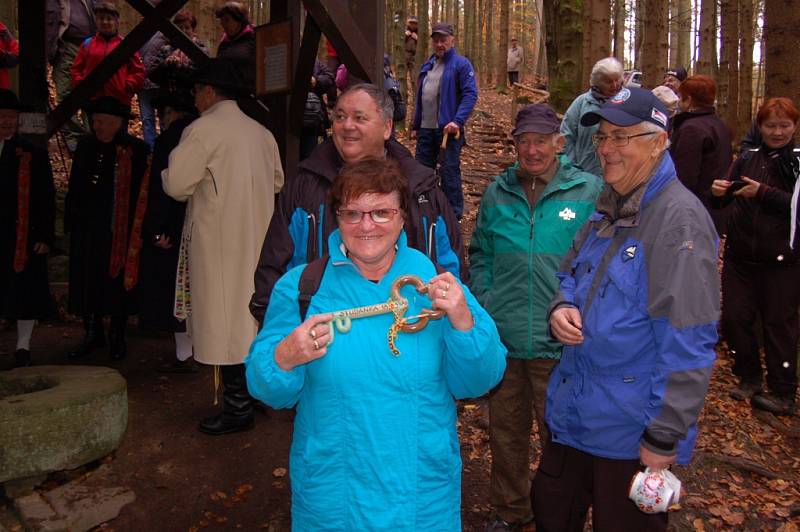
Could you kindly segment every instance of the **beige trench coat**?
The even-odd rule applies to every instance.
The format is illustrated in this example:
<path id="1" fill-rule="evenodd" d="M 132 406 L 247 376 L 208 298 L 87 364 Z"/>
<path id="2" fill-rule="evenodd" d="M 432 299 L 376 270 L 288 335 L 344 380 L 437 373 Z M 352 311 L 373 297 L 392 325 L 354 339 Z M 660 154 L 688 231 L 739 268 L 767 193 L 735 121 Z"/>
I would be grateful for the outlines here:
<path id="1" fill-rule="evenodd" d="M 201 116 L 184 130 L 179 144 L 170 155 L 168 168 L 162 172 L 163 187 L 166 193 L 178 201 L 188 201 L 184 234 L 184 245 L 188 245 L 188 262 L 191 293 L 191 312 L 187 320 L 187 331 L 192 338 L 196 360 L 204 364 L 229 365 L 242 363 L 257 332 L 258 324 L 248 311 L 248 303 L 254 290 L 254 274 L 268 225 L 274 210 L 274 198 L 282 186 L 284 179 L 278 147 L 272 133 L 241 112 L 234 100 L 224 100 L 207 109 Z"/>

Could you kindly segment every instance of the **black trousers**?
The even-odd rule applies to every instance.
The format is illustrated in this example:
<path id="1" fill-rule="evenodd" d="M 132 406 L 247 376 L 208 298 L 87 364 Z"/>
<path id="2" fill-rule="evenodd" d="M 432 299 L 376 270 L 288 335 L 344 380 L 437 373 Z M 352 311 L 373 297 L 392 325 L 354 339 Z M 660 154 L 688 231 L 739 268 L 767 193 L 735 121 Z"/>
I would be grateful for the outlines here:
<path id="1" fill-rule="evenodd" d="M 739 262 L 734 260 L 725 260 L 722 278 L 723 306 L 722 320 L 723 334 L 735 357 L 734 373 L 746 381 L 761 382 L 762 370 L 759 354 L 759 323 L 761 327 L 766 364 L 768 388 L 775 394 L 794 396 L 797 385 L 797 347 L 800 324 L 798 320 L 798 308 L 800 304 L 800 265 L 777 266 Z"/>
<path id="2" fill-rule="evenodd" d="M 531 492 L 532 505 L 537 532 L 583 532 L 588 508 L 592 506 L 593 528 L 595 532 L 639 531 L 646 532 L 661 532 L 667 529 L 668 513 L 647 514 L 639 510 L 627 496 L 633 476 L 642 469 L 638 460 L 616 460 L 597 457 L 570 447 L 549 441 L 544 450 L 539 468 L 535 476 Z"/>
<path id="3" fill-rule="evenodd" d="M 511 86 L 519 81 L 519 72 L 513 72 L 509 71 L 508 74 L 509 85 Z"/>

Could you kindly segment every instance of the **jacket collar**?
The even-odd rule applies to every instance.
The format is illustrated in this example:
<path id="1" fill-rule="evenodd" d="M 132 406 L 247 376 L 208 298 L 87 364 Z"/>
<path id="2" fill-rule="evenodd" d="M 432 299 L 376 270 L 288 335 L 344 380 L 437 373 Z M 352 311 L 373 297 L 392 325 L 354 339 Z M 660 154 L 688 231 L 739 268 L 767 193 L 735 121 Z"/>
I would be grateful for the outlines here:
<path id="1" fill-rule="evenodd" d="M 565 190 L 581 184 L 586 183 L 586 178 L 581 175 L 576 168 L 567 157 L 563 155 L 558 156 L 559 167 L 551 180 L 547 185 L 542 193 L 543 197 L 551 193 L 556 190 Z M 499 186 L 510 192 L 519 192 L 520 183 L 516 173 L 520 163 L 516 162 L 496 177 Z"/>

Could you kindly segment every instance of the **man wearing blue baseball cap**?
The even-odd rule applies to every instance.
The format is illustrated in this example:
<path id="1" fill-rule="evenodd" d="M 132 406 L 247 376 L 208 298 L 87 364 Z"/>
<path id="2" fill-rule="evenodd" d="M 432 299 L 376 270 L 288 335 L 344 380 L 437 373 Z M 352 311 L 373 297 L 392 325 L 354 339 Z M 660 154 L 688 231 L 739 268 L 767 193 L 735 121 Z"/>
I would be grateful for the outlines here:
<path id="1" fill-rule="evenodd" d="M 696 435 L 696 420 L 702 408 L 715 355 L 716 327 L 719 311 L 719 282 L 716 268 L 718 242 L 713 223 L 700 201 L 680 183 L 667 150 L 667 109 L 650 91 L 625 87 L 599 109 L 585 114 L 580 123 L 600 126 L 593 139 L 607 185 L 598 197 L 597 210 L 579 232 L 557 275 L 561 283 L 549 311 L 550 331 L 565 347 L 550 380 L 545 413 L 551 436 L 544 450 L 531 493 L 537 530 L 580 530 L 591 505 L 594 530 L 665 531 L 667 513 L 645 514 L 627 497 L 631 479 L 644 466 L 657 471 L 689 460 Z"/>

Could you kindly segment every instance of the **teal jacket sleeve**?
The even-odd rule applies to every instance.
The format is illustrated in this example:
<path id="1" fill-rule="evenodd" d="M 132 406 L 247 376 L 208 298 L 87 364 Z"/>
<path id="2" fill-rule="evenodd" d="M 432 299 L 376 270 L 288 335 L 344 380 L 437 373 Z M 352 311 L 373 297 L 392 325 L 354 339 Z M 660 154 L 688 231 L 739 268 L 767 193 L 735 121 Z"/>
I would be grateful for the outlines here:
<path id="1" fill-rule="evenodd" d="M 481 396 L 499 383 L 505 371 L 507 350 L 501 341 L 495 323 L 489 315 L 479 304 L 467 287 L 462 284 L 467 303 L 474 319 L 474 326 L 469 331 L 460 331 L 453 328 L 447 323 L 444 328 L 444 371 L 449 390 L 456 399 Z"/>
<path id="2" fill-rule="evenodd" d="M 298 284 L 300 275 L 305 267 L 298 267 L 285 274 L 276 284 L 269 303 L 264 325 L 251 346 L 249 353 L 245 360 L 247 385 L 249 393 L 255 398 L 274 408 L 291 408 L 297 403 L 302 394 L 305 381 L 305 365 L 298 366 L 289 371 L 282 370 L 275 361 L 274 357 L 276 346 L 301 323 L 300 319 L 298 299 Z"/>

